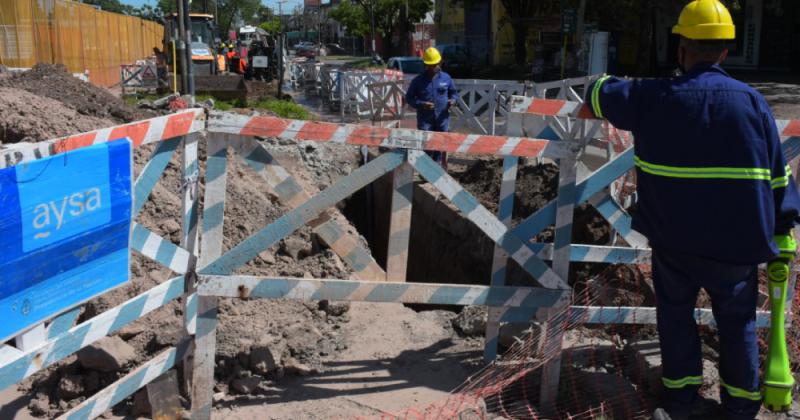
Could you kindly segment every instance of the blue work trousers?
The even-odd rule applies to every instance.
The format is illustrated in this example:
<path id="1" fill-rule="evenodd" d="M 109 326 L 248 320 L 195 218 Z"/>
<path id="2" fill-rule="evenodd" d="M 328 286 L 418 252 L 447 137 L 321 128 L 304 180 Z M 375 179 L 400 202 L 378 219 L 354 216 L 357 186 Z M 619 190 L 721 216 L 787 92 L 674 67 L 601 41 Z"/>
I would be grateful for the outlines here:
<path id="1" fill-rule="evenodd" d="M 419 130 L 442 132 L 449 132 L 449 117 L 436 122 L 436 118 L 432 118 L 432 120 L 417 119 L 417 126 Z M 425 151 L 431 158 L 442 166 L 446 166 L 446 152 L 436 151 Z"/>
<path id="2" fill-rule="evenodd" d="M 754 419 L 760 406 L 758 348 L 755 325 L 758 290 L 758 270 L 756 265 L 735 265 L 700 257 L 654 249 L 652 256 L 653 274 L 657 304 L 657 318 L 662 358 L 662 379 L 664 386 L 664 408 L 672 415 L 687 416 L 698 399 L 698 390 L 702 384 L 703 369 L 700 338 L 694 316 L 694 311 L 700 287 L 705 289 L 712 301 L 712 308 L 719 336 L 719 364 L 721 403 L 728 419 Z"/>

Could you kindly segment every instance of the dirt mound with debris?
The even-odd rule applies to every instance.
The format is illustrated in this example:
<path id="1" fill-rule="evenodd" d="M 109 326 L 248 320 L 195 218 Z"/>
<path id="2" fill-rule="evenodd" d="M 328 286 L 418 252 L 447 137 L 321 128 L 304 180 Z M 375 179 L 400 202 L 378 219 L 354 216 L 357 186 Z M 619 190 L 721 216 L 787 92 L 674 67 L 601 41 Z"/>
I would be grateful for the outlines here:
<path id="1" fill-rule="evenodd" d="M 130 122 L 134 120 L 153 117 L 149 113 L 128 106 L 121 100 L 102 88 L 96 86 L 72 76 L 62 64 L 37 64 L 31 70 L 8 77 L 0 78 L 0 87 L 7 87 L 25 90 L 41 97 L 51 98 L 61 103 L 83 115 L 112 120 L 116 123 Z"/>
<path id="2" fill-rule="evenodd" d="M 279 380 L 285 375 L 305 375 L 324 370 L 323 363 L 350 346 L 349 341 L 339 330 L 349 322 L 349 305 L 326 302 L 313 303 L 294 301 L 220 299 L 217 338 L 217 390 L 230 394 L 257 394 L 260 382 Z M 74 356 L 22 382 L 20 389 L 35 396 L 29 407 L 32 413 L 42 416 L 57 416 L 151 358 L 160 351 L 177 343 L 183 335 L 182 308 L 178 302 L 173 302 L 125 327 L 111 337 L 120 337 L 126 345 L 113 348 L 130 346 L 134 356 L 104 372 Z M 235 156 L 229 164 L 225 216 L 223 253 L 287 212 L 260 177 Z M 309 227 L 303 227 L 236 271 L 237 274 L 348 279 L 352 271 L 337 256 L 323 245 Z M 323 188 L 356 166 L 357 155 L 353 149 L 314 144 L 310 145 L 271 139 L 265 140 L 274 156 L 289 167 L 297 166 L 306 173 L 298 179 L 312 188 Z M 176 153 L 145 204 L 137 222 L 175 243 L 180 243 L 181 195 L 180 159 Z M 84 306 L 79 322 L 87 320 L 177 275 L 134 252 L 131 270 L 132 278 L 130 284 L 93 300 Z M 135 150 L 135 165 L 137 173 L 142 170 L 154 146 L 148 145 Z M 130 400 L 116 409 L 130 413 L 143 409 Z M 205 146 L 200 142 L 200 162 L 205 160 Z"/>
<path id="3" fill-rule="evenodd" d="M 113 121 L 95 116 L 83 115 L 56 100 L 34 94 L 24 90 L 14 88 L 0 87 L 0 143 L 37 142 L 66 135 L 88 131 L 103 127 L 114 125 Z"/>

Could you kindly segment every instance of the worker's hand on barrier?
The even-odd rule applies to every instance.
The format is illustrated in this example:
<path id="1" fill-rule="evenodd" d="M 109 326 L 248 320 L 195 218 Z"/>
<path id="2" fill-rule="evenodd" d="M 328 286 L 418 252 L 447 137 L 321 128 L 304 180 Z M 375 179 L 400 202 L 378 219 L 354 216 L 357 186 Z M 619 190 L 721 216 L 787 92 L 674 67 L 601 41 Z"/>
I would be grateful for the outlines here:
<path id="1" fill-rule="evenodd" d="M 433 110 L 434 108 L 434 103 L 432 102 L 420 102 L 420 105 L 423 110 Z"/>
<path id="2" fill-rule="evenodd" d="M 450 99 L 448 102 L 448 109 L 451 108 L 456 105 L 456 103 L 455 99 Z"/>

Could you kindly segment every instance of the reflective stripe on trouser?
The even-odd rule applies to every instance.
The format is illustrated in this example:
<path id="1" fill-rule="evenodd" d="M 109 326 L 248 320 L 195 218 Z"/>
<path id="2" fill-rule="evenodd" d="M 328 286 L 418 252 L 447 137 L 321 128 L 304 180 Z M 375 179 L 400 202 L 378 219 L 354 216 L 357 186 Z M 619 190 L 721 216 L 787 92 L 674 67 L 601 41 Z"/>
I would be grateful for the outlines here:
<path id="1" fill-rule="evenodd" d="M 753 418 L 759 410 L 760 402 L 751 398 L 752 394 L 738 393 L 734 389 L 750 392 L 758 389 L 758 350 L 755 332 L 755 316 L 757 293 L 757 266 L 729 264 L 703 258 L 665 251 L 654 246 L 652 260 L 664 384 L 664 406 L 673 415 L 688 415 L 697 399 L 697 392 L 702 382 L 702 362 L 701 343 L 693 312 L 700 288 L 704 288 L 712 299 L 712 308 L 717 324 L 720 343 L 720 377 L 725 379 L 726 386 L 721 393 L 723 406 L 726 411 L 726 418 Z"/>

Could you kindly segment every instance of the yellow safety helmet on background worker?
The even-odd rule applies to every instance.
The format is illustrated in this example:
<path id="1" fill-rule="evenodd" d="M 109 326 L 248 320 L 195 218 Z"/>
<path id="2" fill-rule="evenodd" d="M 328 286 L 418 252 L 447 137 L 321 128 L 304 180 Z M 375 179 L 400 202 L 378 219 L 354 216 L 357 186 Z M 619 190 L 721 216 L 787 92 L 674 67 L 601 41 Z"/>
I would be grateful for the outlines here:
<path id="1" fill-rule="evenodd" d="M 679 17 L 678 23 L 672 29 L 672 33 L 677 34 L 689 39 L 696 40 L 730 40 L 735 39 L 735 27 L 729 11 L 719 0 L 694 0 L 684 7 Z"/>
<path id="2" fill-rule="evenodd" d="M 423 61 L 425 65 L 436 65 L 440 63 L 442 59 L 439 51 L 434 47 L 430 47 L 426 49 L 423 55 Z"/>

